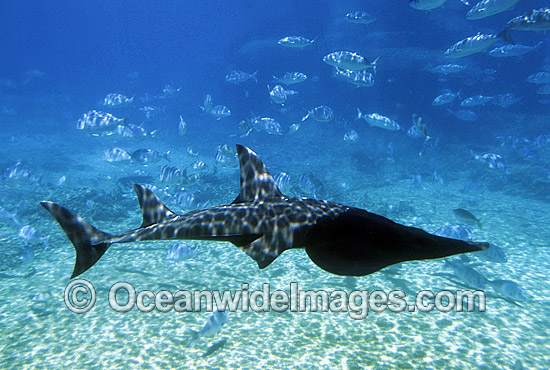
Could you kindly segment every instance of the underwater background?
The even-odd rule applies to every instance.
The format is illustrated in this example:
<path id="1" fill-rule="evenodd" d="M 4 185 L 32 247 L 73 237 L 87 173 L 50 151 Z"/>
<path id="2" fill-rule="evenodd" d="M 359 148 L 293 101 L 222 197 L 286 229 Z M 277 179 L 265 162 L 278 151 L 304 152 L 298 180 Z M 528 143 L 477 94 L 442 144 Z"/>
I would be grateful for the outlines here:
<path id="1" fill-rule="evenodd" d="M 549 5 L 545 0 L 521 0 L 511 9 L 480 19 L 466 19 L 473 4 L 450 0 L 431 10 L 418 10 L 406 1 L 244 1 L 3 2 L 0 18 L 0 262 L 0 368 L 160 368 L 447 369 L 547 369 L 549 364 L 550 174 L 550 31 L 508 30 L 518 48 L 493 50 L 511 45 L 499 36 L 512 18 Z M 234 144 L 249 146 L 264 162 L 284 194 L 325 199 L 368 210 L 404 224 L 444 236 L 491 243 L 489 251 L 439 260 L 408 262 L 364 277 L 350 278 L 329 274 L 313 264 L 302 249 L 288 250 L 264 270 L 231 243 L 156 241 L 114 245 L 94 267 L 81 276 L 96 286 L 98 302 L 90 312 L 76 315 L 65 306 L 64 295 L 74 263 L 74 247 L 39 202 L 48 199 L 71 209 L 102 231 L 117 233 L 136 228 L 142 221 L 133 183 L 148 186 L 176 213 L 233 202 L 239 191 L 239 173 Z M 115 312 L 107 302 L 109 287 L 122 280 L 141 290 L 235 290 L 248 282 L 251 291 L 269 282 L 272 289 L 288 290 L 292 281 L 309 290 L 403 290 L 409 298 L 421 290 L 481 289 L 487 292 L 486 312 L 372 312 L 363 320 L 353 320 L 346 312 L 229 312 L 213 333 L 192 339 L 212 321 L 212 312 Z M 479 33 L 496 37 L 487 48 L 458 59 L 444 55 L 453 44 Z M 366 59 L 357 63 L 337 70 L 324 57 L 338 51 L 355 52 Z"/>

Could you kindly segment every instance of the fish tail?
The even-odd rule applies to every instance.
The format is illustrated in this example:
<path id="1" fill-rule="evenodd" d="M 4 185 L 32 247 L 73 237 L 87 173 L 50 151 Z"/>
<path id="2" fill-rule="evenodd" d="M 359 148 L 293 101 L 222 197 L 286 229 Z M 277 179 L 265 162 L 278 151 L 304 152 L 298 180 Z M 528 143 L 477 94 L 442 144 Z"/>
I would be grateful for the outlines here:
<path id="1" fill-rule="evenodd" d="M 59 205 L 49 201 L 45 201 L 40 203 L 52 216 L 58 223 L 64 231 L 76 250 L 76 259 L 74 269 L 71 278 L 78 276 L 93 266 L 98 261 L 108 248 L 111 243 L 104 242 L 113 236 L 101 231 L 90 224 L 74 213 Z"/>
<path id="2" fill-rule="evenodd" d="M 171 162 L 170 157 L 170 155 L 171 151 L 169 150 L 165 153 L 164 158 L 169 162 Z"/>
<path id="3" fill-rule="evenodd" d="M 357 115 L 356 120 L 360 119 L 364 116 L 363 115 L 359 108 L 357 108 Z"/>
<path id="4" fill-rule="evenodd" d="M 173 212 L 169 210 L 153 192 L 142 185 L 134 184 L 134 188 L 143 214 L 143 221 L 140 228 L 144 228 L 152 225 L 172 218 L 176 216 Z"/>
<path id="5" fill-rule="evenodd" d="M 254 72 L 251 76 L 252 79 L 257 83 L 258 83 L 257 75 L 258 71 Z"/>
<path id="6" fill-rule="evenodd" d="M 376 73 L 377 67 L 377 63 L 380 57 L 379 55 L 371 64 L 372 68 L 374 72 L 375 73 Z"/>
<path id="7" fill-rule="evenodd" d="M 515 43 L 511 37 L 510 34 L 510 28 L 507 28 L 496 36 L 499 38 L 501 38 L 510 44 L 515 44 Z"/>
<path id="8" fill-rule="evenodd" d="M 189 348 L 193 348 L 196 343 L 200 338 L 200 333 L 197 331 L 190 329 L 189 328 L 186 332 L 186 333 L 191 335 L 191 340 L 189 346 Z"/>
<path id="9" fill-rule="evenodd" d="M 484 224 L 484 223 L 481 219 L 477 219 L 477 222 L 479 229 L 483 229 L 482 228 Z"/>

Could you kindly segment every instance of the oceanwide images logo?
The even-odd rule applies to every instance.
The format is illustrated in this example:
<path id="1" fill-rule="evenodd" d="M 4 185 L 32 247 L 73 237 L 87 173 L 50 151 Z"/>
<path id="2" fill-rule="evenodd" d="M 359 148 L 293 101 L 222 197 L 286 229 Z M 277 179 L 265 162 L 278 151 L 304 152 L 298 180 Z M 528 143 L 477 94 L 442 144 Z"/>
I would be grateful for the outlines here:
<path id="1" fill-rule="evenodd" d="M 211 312 L 216 310 L 265 312 L 269 311 L 282 312 L 288 311 L 295 312 L 347 312 L 350 318 L 363 321 L 368 315 L 369 311 L 378 312 L 389 310 L 393 312 L 413 311 L 428 312 L 435 310 L 443 312 L 471 312 L 475 311 L 484 312 L 486 308 L 486 297 L 483 291 L 458 290 L 454 292 L 445 290 L 434 292 L 427 290 L 419 291 L 414 298 L 414 303 L 407 302 L 405 293 L 400 289 L 387 292 L 380 290 L 351 290 L 301 290 L 297 282 L 291 282 L 289 291 L 278 289 L 272 291 L 269 283 L 264 283 L 261 290 L 250 290 L 249 284 L 243 283 L 240 289 L 232 291 L 180 290 L 173 292 L 162 290 L 155 292 L 148 290 L 137 291 L 129 282 L 117 282 L 111 286 L 107 297 L 110 307 L 117 312 L 128 312 L 134 309 L 144 312 L 156 310 L 160 312 L 199 312 L 203 310 Z M 96 303 L 97 295 L 94 287 L 89 281 L 82 279 L 75 279 L 68 284 L 64 292 L 64 301 L 69 310 L 76 313 L 85 313 L 91 310 Z"/>

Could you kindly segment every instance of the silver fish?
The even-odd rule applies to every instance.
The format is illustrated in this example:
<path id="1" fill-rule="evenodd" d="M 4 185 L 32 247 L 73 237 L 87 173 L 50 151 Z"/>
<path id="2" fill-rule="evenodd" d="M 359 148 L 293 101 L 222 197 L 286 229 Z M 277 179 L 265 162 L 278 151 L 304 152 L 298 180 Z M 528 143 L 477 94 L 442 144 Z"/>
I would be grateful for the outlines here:
<path id="1" fill-rule="evenodd" d="M 215 105 L 211 110 L 207 111 L 207 113 L 218 120 L 228 117 L 232 114 L 231 113 L 230 109 L 223 105 Z"/>
<path id="2" fill-rule="evenodd" d="M 369 87 L 374 85 L 374 78 L 373 74 L 369 72 L 365 69 L 366 70 L 355 71 L 343 69 L 334 66 L 333 76 L 338 77 L 349 83 L 350 83 L 359 87 Z"/>
<path id="3" fill-rule="evenodd" d="M 502 35 L 486 34 L 479 33 L 474 36 L 469 37 L 462 40 L 456 43 L 450 47 L 445 52 L 445 56 L 449 58 L 459 58 L 487 50 L 490 47 L 502 37 Z"/>
<path id="4" fill-rule="evenodd" d="M 400 130 L 401 128 L 399 124 L 393 120 L 385 116 L 381 115 L 377 113 L 367 114 L 363 114 L 358 107 L 357 110 L 357 119 L 363 119 L 368 122 L 370 126 L 374 126 L 388 130 Z"/>
<path id="5" fill-rule="evenodd" d="M 125 150 L 118 147 L 112 147 L 114 148 L 107 149 L 104 153 L 104 160 L 111 163 L 126 163 L 131 161 L 132 160 L 132 156 L 126 151 Z"/>
<path id="6" fill-rule="evenodd" d="M 348 51 L 338 51 L 329 54 L 323 57 L 323 61 L 329 65 L 340 68 L 348 70 L 356 71 L 365 69 L 370 68 L 376 72 L 377 63 L 380 57 L 378 57 L 371 63 L 365 58 L 357 53 Z"/>
<path id="7" fill-rule="evenodd" d="M 232 71 L 226 75 L 225 80 L 228 82 L 235 84 L 243 83 L 251 79 L 255 81 L 256 83 L 258 82 L 257 77 L 257 71 L 252 74 L 245 72 L 237 70 Z"/>
<path id="8" fill-rule="evenodd" d="M 544 72 L 539 72 L 532 74 L 527 77 L 527 82 L 535 84 L 550 84 L 550 72 L 542 71 Z"/>
<path id="9" fill-rule="evenodd" d="M 452 74 L 461 72 L 467 69 L 467 67 L 462 65 L 454 64 L 445 64 L 443 65 L 439 65 L 435 67 L 434 67 L 430 70 L 435 73 L 448 74 Z"/>
<path id="10" fill-rule="evenodd" d="M 494 49 L 489 52 L 489 55 L 493 57 L 515 57 L 524 55 L 528 53 L 536 51 L 543 43 L 542 41 L 533 46 L 519 45 L 507 45 L 500 47 Z"/>
<path id="11" fill-rule="evenodd" d="M 415 9 L 420 10 L 431 10 L 439 7 L 443 5 L 446 1 L 447 0 L 409 0 L 409 6 L 410 6 Z"/>
<path id="12" fill-rule="evenodd" d="M 481 0 L 468 11 L 466 15 L 466 19 L 473 20 L 480 19 L 512 9 L 519 0 Z"/>
<path id="13" fill-rule="evenodd" d="M 272 118 L 268 117 L 257 117 L 251 121 L 252 128 L 258 131 L 263 131 L 271 135 L 282 135 L 282 128 L 279 122 Z"/>
<path id="14" fill-rule="evenodd" d="M 502 34 L 504 39 L 508 42 L 513 44 L 514 43 L 510 36 L 510 30 L 537 31 L 542 31 L 550 29 L 550 8 L 546 8 L 534 9 L 520 16 L 514 18 L 508 21 L 505 29 Z"/>
<path id="15" fill-rule="evenodd" d="M 104 98 L 103 103 L 104 106 L 112 108 L 122 107 L 130 104 L 133 102 L 135 95 L 130 98 L 124 95 L 115 93 L 110 93 Z"/>
<path id="16" fill-rule="evenodd" d="M 184 120 L 182 116 L 181 115 L 179 116 L 180 120 L 178 126 L 178 133 L 183 136 L 184 135 L 186 134 L 187 130 L 187 124 Z"/>
<path id="17" fill-rule="evenodd" d="M 294 48 L 303 48 L 309 46 L 315 45 L 317 38 L 311 40 L 301 36 L 288 36 L 281 38 L 278 42 L 278 44 L 282 46 Z"/>
<path id="18" fill-rule="evenodd" d="M 274 82 L 278 83 L 282 83 L 286 85 L 294 84 L 303 82 L 307 79 L 307 75 L 303 73 L 299 72 L 286 72 L 283 76 L 279 78 L 275 76 L 273 76 L 273 78 Z"/>
<path id="19" fill-rule="evenodd" d="M 477 95 L 475 96 L 469 97 L 463 100 L 460 105 L 464 107 L 471 107 L 481 105 L 483 105 L 490 101 L 491 101 L 495 98 L 492 96 L 487 96 Z"/>
<path id="20" fill-rule="evenodd" d="M 369 24 L 375 21 L 377 19 L 365 11 L 354 11 L 349 13 L 345 15 L 345 17 L 348 22 L 362 24 Z"/>
<path id="21" fill-rule="evenodd" d="M 121 119 L 116 117 L 109 113 L 104 112 L 100 111 L 92 110 L 83 115 L 78 121 L 76 129 L 81 130 L 85 130 L 91 132 L 106 131 L 115 129 L 117 126 L 125 124 L 125 119 Z"/>
<path id="22" fill-rule="evenodd" d="M 333 120 L 334 118 L 334 113 L 332 109 L 330 107 L 326 106 L 320 106 L 308 111 L 308 113 L 303 117 L 302 118 L 302 122 L 306 120 L 310 117 L 319 122 L 328 122 Z"/>
<path id="23" fill-rule="evenodd" d="M 432 105 L 437 106 L 448 104 L 449 104 L 455 100 L 459 95 L 460 94 L 456 93 L 448 92 L 449 93 L 445 93 L 438 96 L 432 101 Z"/>

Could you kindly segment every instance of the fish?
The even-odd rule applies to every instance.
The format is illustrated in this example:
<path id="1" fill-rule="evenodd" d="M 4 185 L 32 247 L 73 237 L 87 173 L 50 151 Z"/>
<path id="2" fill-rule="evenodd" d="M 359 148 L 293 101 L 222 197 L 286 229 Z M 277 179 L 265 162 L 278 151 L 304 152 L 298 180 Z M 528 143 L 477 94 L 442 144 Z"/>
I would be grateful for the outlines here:
<path id="1" fill-rule="evenodd" d="M 460 95 L 457 93 L 447 92 L 436 97 L 432 102 L 432 106 L 437 106 L 449 104 L 453 102 Z"/>
<path id="2" fill-rule="evenodd" d="M 143 215 L 143 223 L 136 229 L 114 235 L 99 230 L 73 212 L 51 201 L 44 201 L 39 204 L 57 221 L 75 248 L 76 260 L 71 278 L 77 277 L 92 267 L 113 244 L 152 240 L 203 240 L 231 242 L 254 260 L 260 269 L 266 268 L 284 251 L 294 248 L 304 249 L 311 260 L 322 269 L 332 274 L 348 276 L 362 276 L 371 274 L 390 265 L 406 261 L 432 259 L 488 249 L 490 244 L 483 242 L 470 242 L 435 236 L 417 228 L 404 226 L 384 217 L 359 208 L 328 201 L 301 197 L 289 197 L 282 194 L 268 170 L 257 154 L 245 146 L 237 145 L 240 168 L 240 193 L 231 204 L 195 210 L 179 215 L 170 211 L 154 193 L 145 187 L 135 183 L 134 187 Z"/>
<path id="3" fill-rule="evenodd" d="M 543 72 L 539 72 L 529 75 L 527 78 L 527 82 L 534 84 L 550 84 L 550 72 L 542 71 Z"/>
<path id="4" fill-rule="evenodd" d="M 520 287 L 518 283 L 510 280 L 493 280 L 488 283 L 497 293 L 501 294 L 506 298 L 510 299 L 514 301 L 524 301 L 528 298 L 526 293 L 524 289 Z"/>
<path id="5" fill-rule="evenodd" d="M 48 249 L 48 241 L 50 236 L 42 237 L 35 228 L 29 225 L 25 225 L 19 230 L 18 235 L 25 243 L 36 243 L 43 244 L 46 249 Z"/>
<path id="6" fill-rule="evenodd" d="M 221 329 L 227 320 L 227 313 L 222 310 L 216 310 L 205 324 L 200 331 L 196 331 L 189 329 L 188 332 L 192 337 L 189 347 L 193 347 L 195 343 L 203 337 L 210 337 L 214 336 L 219 333 Z"/>
<path id="7" fill-rule="evenodd" d="M 343 140 L 346 142 L 355 142 L 359 139 L 359 135 L 354 129 L 347 131 L 344 135 L 344 136 Z"/>
<path id="8" fill-rule="evenodd" d="M 181 261 L 197 255 L 198 252 L 196 248 L 190 247 L 184 243 L 179 242 L 171 245 L 168 250 L 166 255 L 166 259 L 176 261 Z"/>
<path id="9" fill-rule="evenodd" d="M 14 163 L 5 169 L 3 173 L 3 179 L 6 180 L 24 183 L 28 182 L 29 183 L 40 183 L 42 177 L 37 176 L 22 162 L 19 161 Z"/>
<path id="10" fill-rule="evenodd" d="M 78 120 L 76 128 L 79 130 L 83 130 L 91 133 L 95 133 L 103 131 L 108 131 L 116 129 L 118 125 L 123 126 L 125 125 L 125 119 L 118 118 L 109 113 L 104 112 L 100 111 L 92 110 L 86 113 Z"/>
<path id="11" fill-rule="evenodd" d="M 363 114 L 358 107 L 357 110 L 357 115 L 356 119 L 363 119 L 368 122 L 370 126 L 373 126 L 389 130 L 399 130 L 401 129 L 400 125 L 396 122 L 385 116 L 381 115 L 377 113 L 367 114 Z"/>
<path id="12" fill-rule="evenodd" d="M 483 105 L 490 101 L 491 101 L 495 98 L 493 96 L 489 96 L 478 95 L 470 97 L 469 97 L 463 100 L 460 104 L 461 106 L 466 107 L 470 107 L 474 106 Z"/>
<path id="13" fill-rule="evenodd" d="M 492 153 L 486 153 L 482 155 L 473 154 L 473 158 L 485 167 L 490 170 L 494 170 L 500 172 L 507 173 L 506 164 L 505 166 L 504 160 L 501 155 L 496 154 Z"/>
<path id="14" fill-rule="evenodd" d="M 301 125 L 299 123 L 295 123 L 290 125 L 288 130 L 286 134 L 284 135 L 291 135 L 297 132 L 299 129 Z"/>
<path id="15" fill-rule="evenodd" d="M 375 21 L 377 19 L 365 11 L 354 11 L 349 13 L 345 15 L 345 17 L 348 22 L 359 24 L 369 24 Z"/>
<path id="16" fill-rule="evenodd" d="M 329 122 L 333 120 L 334 118 L 334 112 L 331 107 L 325 106 L 319 106 L 315 108 L 312 108 L 314 109 L 308 111 L 306 115 L 301 119 L 302 122 L 308 119 L 308 118 L 312 118 L 317 121 L 320 122 Z"/>
<path id="17" fill-rule="evenodd" d="M 443 5 L 446 1 L 447 0 L 409 0 L 409 6 L 417 10 L 431 10 L 439 7 Z"/>
<path id="18" fill-rule="evenodd" d="M 512 9 L 519 0 L 481 0 L 470 9 L 466 14 L 466 18 L 470 20 L 475 20 L 480 19 Z"/>
<path id="19" fill-rule="evenodd" d="M 280 123 L 274 119 L 270 117 L 255 117 L 251 122 L 251 126 L 254 130 L 259 131 L 263 131 L 271 135 L 282 135 L 282 128 Z"/>
<path id="20" fill-rule="evenodd" d="M 182 116 L 181 115 L 179 116 L 180 120 L 178 126 L 178 133 L 183 136 L 186 134 L 187 130 L 187 124 L 184 120 Z"/>
<path id="21" fill-rule="evenodd" d="M 481 230 L 483 225 L 483 224 L 480 219 L 476 218 L 472 213 L 466 210 L 461 208 L 458 208 L 453 210 L 453 212 L 456 218 L 460 221 L 468 225 L 472 226 L 473 225 L 477 225 Z"/>
<path id="22" fill-rule="evenodd" d="M 503 33 L 498 35 L 492 34 L 485 34 L 479 33 L 473 36 L 468 37 L 454 44 L 446 50 L 444 54 L 448 58 L 459 58 L 470 55 L 487 50 L 490 47 L 496 42 L 504 37 Z"/>
<path id="23" fill-rule="evenodd" d="M 199 107 L 205 112 L 207 112 L 209 111 L 213 108 L 213 104 L 212 97 L 209 93 L 205 97 L 203 104 L 204 105 Z"/>
<path id="24" fill-rule="evenodd" d="M 434 235 L 466 241 L 471 241 L 473 236 L 470 228 L 466 226 L 460 225 L 451 225 L 445 226 L 440 228 L 434 232 Z"/>
<path id="25" fill-rule="evenodd" d="M 224 347 L 227 342 L 227 339 L 223 339 L 219 341 L 218 341 L 207 348 L 207 350 L 200 356 L 203 357 L 207 357 L 211 355 L 219 350 Z"/>
<path id="26" fill-rule="evenodd" d="M 223 105 L 216 105 L 211 109 L 207 111 L 207 113 L 218 120 L 228 117 L 232 114 L 231 113 L 230 109 Z"/>
<path id="27" fill-rule="evenodd" d="M 374 85 L 374 77 L 372 73 L 367 71 L 366 69 L 358 71 L 354 71 L 335 67 L 332 76 L 340 78 L 347 82 L 360 87 L 369 87 Z"/>
<path id="28" fill-rule="evenodd" d="M 215 156 L 216 163 L 219 163 L 225 166 L 238 166 L 238 158 L 236 152 L 230 148 L 227 144 L 223 144 L 218 146 Z"/>
<path id="29" fill-rule="evenodd" d="M 172 196 L 172 201 L 179 206 L 184 209 L 191 209 L 195 208 L 196 203 L 197 199 L 193 193 L 188 191 L 183 188 L 181 188 L 181 189 L 175 192 Z"/>
<path id="30" fill-rule="evenodd" d="M 494 49 L 489 52 L 489 55 L 493 57 L 513 57 L 522 56 L 528 53 L 536 51 L 543 43 L 542 41 L 533 46 L 521 45 L 514 45 L 510 44 L 499 47 Z"/>
<path id="31" fill-rule="evenodd" d="M 258 71 L 257 71 L 252 74 L 238 70 L 234 70 L 230 72 L 225 76 L 225 81 L 235 84 L 238 84 L 243 83 L 251 79 L 255 81 L 256 83 L 258 82 L 257 77 L 257 75 Z"/>
<path id="32" fill-rule="evenodd" d="M 125 150 L 121 148 L 117 147 L 107 149 L 104 153 L 104 160 L 111 163 L 127 163 L 131 161 L 132 160 L 132 156 Z"/>
<path id="33" fill-rule="evenodd" d="M 543 85 L 537 89 L 536 93 L 540 95 L 549 95 L 550 93 L 550 84 L 545 84 L 547 85 Z"/>
<path id="34" fill-rule="evenodd" d="M 155 130 L 148 132 L 140 125 L 128 124 L 120 125 L 116 126 L 113 130 L 109 131 L 102 132 L 98 134 L 91 134 L 94 136 L 118 136 L 126 138 L 137 139 L 144 139 L 148 137 L 155 137 L 157 130 Z"/>
<path id="35" fill-rule="evenodd" d="M 445 261 L 445 265 L 453 270 L 456 276 L 466 285 L 472 288 L 476 289 L 481 290 L 485 289 L 487 284 L 489 281 L 486 277 L 471 267 L 460 263 L 449 261 Z"/>
<path id="36" fill-rule="evenodd" d="M 311 39 L 306 38 L 302 36 L 288 36 L 282 38 L 278 41 L 278 45 L 286 47 L 295 48 L 304 48 L 310 46 L 315 46 L 315 45 L 317 38 Z"/>
<path id="37" fill-rule="evenodd" d="M 0 218 L 5 218 L 9 219 L 17 225 L 17 226 L 21 226 L 21 223 L 20 223 L 15 215 L 5 210 L 4 208 L 0 207 Z"/>
<path id="38" fill-rule="evenodd" d="M 512 93 L 505 93 L 507 94 L 503 94 L 495 96 L 495 99 L 491 102 L 494 104 L 505 108 L 510 106 L 521 101 L 521 97 L 517 97 Z"/>
<path id="39" fill-rule="evenodd" d="M 307 77 L 307 75 L 303 73 L 299 72 L 286 72 L 283 76 L 279 78 L 275 76 L 273 76 L 273 81 L 276 83 L 281 83 L 287 85 L 299 83 L 306 81 Z"/>
<path id="40" fill-rule="evenodd" d="M 165 183 L 173 183 L 171 184 L 177 183 L 181 180 L 187 176 L 185 175 L 187 175 L 185 170 L 181 170 L 174 166 L 168 165 L 163 165 L 160 172 L 159 177 L 160 182 Z"/>
<path id="41" fill-rule="evenodd" d="M 500 263 L 506 263 L 508 260 L 506 254 L 502 248 L 498 246 L 493 244 L 490 248 L 477 254 L 477 256 L 488 261 Z"/>
<path id="42" fill-rule="evenodd" d="M 323 60 L 326 64 L 343 69 L 355 71 L 371 68 L 376 72 L 377 64 L 379 57 L 376 58 L 372 63 L 367 59 L 357 53 L 348 51 L 337 51 L 329 54 L 323 57 Z"/>
<path id="43" fill-rule="evenodd" d="M 110 108 L 116 108 L 126 106 L 132 103 L 133 103 L 135 95 L 130 98 L 124 95 L 115 93 L 110 93 L 105 97 L 103 101 L 103 105 Z"/>
<path id="44" fill-rule="evenodd" d="M 501 34 L 504 39 L 510 44 L 514 44 L 514 42 L 510 36 L 510 30 L 535 31 L 542 31 L 550 29 L 550 8 L 546 7 L 547 8 L 534 9 L 519 16 L 513 18 L 507 22 L 505 30 Z"/>
<path id="45" fill-rule="evenodd" d="M 271 90 L 269 86 L 268 85 L 268 89 L 271 101 L 276 104 L 281 104 L 281 105 L 285 103 L 287 99 L 287 95 L 284 88 L 280 85 L 275 85 Z"/>
<path id="46" fill-rule="evenodd" d="M 285 193 L 290 190 L 292 186 L 291 183 L 291 178 L 287 173 L 283 172 L 282 172 L 275 176 L 274 175 L 274 179 L 276 184 L 278 188 L 281 192 Z"/>
<path id="47" fill-rule="evenodd" d="M 446 74 L 453 74 L 461 72 L 467 69 L 467 67 L 463 65 L 453 64 L 445 64 L 443 65 L 439 65 L 435 67 L 434 67 L 429 71 L 436 73 L 448 75 Z"/>
<path id="48" fill-rule="evenodd" d="M 170 150 L 165 153 L 161 153 L 157 151 L 149 149 L 138 149 L 131 154 L 131 158 L 135 161 L 141 164 L 146 165 L 152 163 L 158 163 L 161 159 L 165 159 L 166 161 L 170 162 L 169 154 L 170 156 Z"/>
<path id="49" fill-rule="evenodd" d="M 428 135 L 428 134 L 425 122 L 424 121 L 420 115 L 412 113 L 412 117 L 413 127 L 415 128 L 414 133 L 419 135 L 420 137 L 424 137 L 425 141 L 426 142 L 432 138 Z"/>

